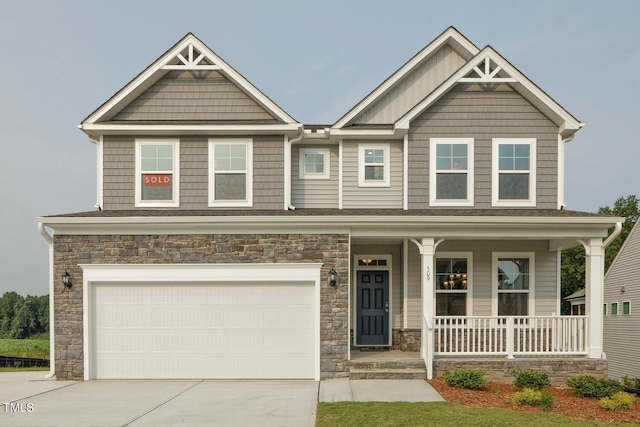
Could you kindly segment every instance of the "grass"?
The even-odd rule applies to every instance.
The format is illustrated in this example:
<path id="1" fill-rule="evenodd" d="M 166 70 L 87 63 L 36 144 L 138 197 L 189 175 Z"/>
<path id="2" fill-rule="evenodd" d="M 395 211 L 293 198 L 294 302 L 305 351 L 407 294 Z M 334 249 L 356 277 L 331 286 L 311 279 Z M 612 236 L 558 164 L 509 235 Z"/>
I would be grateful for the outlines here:
<path id="1" fill-rule="evenodd" d="M 49 341 L 41 339 L 0 339 L 0 356 L 17 357 L 49 358 Z"/>
<path id="2" fill-rule="evenodd" d="M 351 426 L 358 427 L 373 426 L 377 427 L 394 426 L 491 426 L 516 426 L 520 427 L 549 425 L 568 426 L 616 426 L 633 425 L 624 423 L 600 423 L 593 421 L 580 420 L 553 414 L 545 414 L 525 412 L 516 412 L 504 409 L 467 407 L 459 404 L 448 402 L 419 403 L 397 402 L 390 403 L 378 402 L 340 402 L 338 403 L 319 403 L 317 410 L 316 427 L 347 427 Z"/>
<path id="3" fill-rule="evenodd" d="M 0 373 L 9 372 L 15 372 L 36 371 L 48 371 L 51 369 L 48 367 L 22 367 L 18 368 L 12 367 L 0 367 Z"/>

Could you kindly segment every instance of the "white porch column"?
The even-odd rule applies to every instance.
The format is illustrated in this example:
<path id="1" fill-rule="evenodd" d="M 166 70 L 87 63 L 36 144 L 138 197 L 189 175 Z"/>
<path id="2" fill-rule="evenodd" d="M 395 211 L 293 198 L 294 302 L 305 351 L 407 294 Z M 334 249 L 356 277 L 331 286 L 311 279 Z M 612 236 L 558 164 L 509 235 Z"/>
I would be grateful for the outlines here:
<path id="1" fill-rule="evenodd" d="M 604 286 L 604 252 L 602 239 L 594 238 L 582 243 L 585 248 L 586 252 L 585 268 L 586 272 L 585 294 L 586 300 L 586 313 L 589 317 L 588 348 L 588 357 L 596 359 L 602 358 L 603 350 L 603 304 L 604 298 L 603 294 Z"/>

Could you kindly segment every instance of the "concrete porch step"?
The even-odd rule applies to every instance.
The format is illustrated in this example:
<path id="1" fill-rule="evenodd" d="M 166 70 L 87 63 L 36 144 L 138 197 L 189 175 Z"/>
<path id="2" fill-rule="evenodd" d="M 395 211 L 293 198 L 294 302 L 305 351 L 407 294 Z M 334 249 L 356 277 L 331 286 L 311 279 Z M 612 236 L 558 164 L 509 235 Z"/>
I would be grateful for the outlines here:
<path id="1" fill-rule="evenodd" d="M 350 379 L 426 379 L 426 368 L 423 360 L 419 359 L 399 359 L 397 360 L 382 360 L 376 361 L 372 360 L 362 361 L 352 360 L 350 364 Z"/>

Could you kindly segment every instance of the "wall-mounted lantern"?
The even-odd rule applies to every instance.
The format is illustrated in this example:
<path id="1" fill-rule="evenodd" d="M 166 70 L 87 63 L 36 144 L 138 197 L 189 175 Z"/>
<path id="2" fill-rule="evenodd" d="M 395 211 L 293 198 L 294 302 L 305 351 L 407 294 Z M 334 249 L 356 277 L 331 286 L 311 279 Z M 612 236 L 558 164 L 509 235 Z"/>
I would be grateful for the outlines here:
<path id="1" fill-rule="evenodd" d="M 331 268 L 328 274 L 329 282 L 330 286 L 335 287 L 336 287 L 338 283 L 337 284 L 338 279 L 338 275 L 335 269 L 333 268 Z"/>
<path id="2" fill-rule="evenodd" d="M 70 274 L 66 269 L 65 272 L 61 275 L 63 284 L 64 285 L 66 289 L 70 289 L 73 285 L 73 284 L 71 280 L 71 276 Z"/>

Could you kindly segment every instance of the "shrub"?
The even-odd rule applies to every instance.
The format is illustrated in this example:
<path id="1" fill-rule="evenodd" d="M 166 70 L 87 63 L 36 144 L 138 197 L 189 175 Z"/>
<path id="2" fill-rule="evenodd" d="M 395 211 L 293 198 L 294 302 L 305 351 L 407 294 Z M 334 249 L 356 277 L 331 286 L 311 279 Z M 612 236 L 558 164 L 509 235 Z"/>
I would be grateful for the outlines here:
<path id="1" fill-rule="evenodd" d="M 609 397 L 602 398 L 599 402 L 599 406 L 603 409 L 608 410 L 625 409 L 629 409 L 633 404 L 636 397 L 632 394 L 621 391 L 616 393 Z"/>
<path id="2" fill-rule="evenodd" d="M 624 376 L 622 379 L 622 385 L 629 388 L 640 389 L 640 378 L 629 378 L 628 376 Z"/>
<path id="3" fill-rule="evenodd" d="M 514 382 L 514 385 L 521 388 L 526 388 L 535 390 L 539 390 L 546 386 L 550 386 L 550 382 L 547 374 L 543 372 L 532 370 L 526 370 L 514 369 L 513 374 L 516 378 Z"/>
<path id="4" fill-rule="evenodd" d="M 523 390 L 515 393 L 511 399 L 512 404 L 516 407 L 522 404 L 533 406 L 541 406 L 542 409 L 546 411 L 551 409 L 553 406 L 554 396 L 549 393 L 540 390 L 536 390 L 529 388 L 524 388 Z"/>
<path id="5" fill-rule="evenodd" d="M 579 397 L 589 397 L 602 398 L 611 396 L 621 390 L 621 386 L 617 382 L 613 380 L 596 378 L 589 375 L 581 375 L 569 378 L 566 382 L 567 386 L 574 390 Z"/>
<path id="6" fill-rule="evenodd" d="M 451 371 L 445 371 L 442 376 L 447 384 L 458 388 L 475 389 L 480 389 L 484 388 L 488 385 L 488 381 L 484 377 L 486 371 L 467 369 L 455 369 Z"/>

